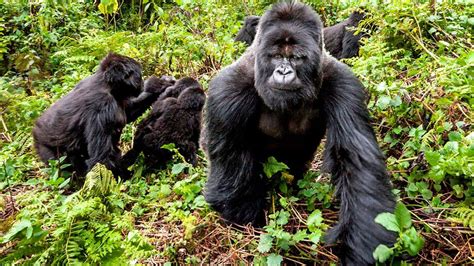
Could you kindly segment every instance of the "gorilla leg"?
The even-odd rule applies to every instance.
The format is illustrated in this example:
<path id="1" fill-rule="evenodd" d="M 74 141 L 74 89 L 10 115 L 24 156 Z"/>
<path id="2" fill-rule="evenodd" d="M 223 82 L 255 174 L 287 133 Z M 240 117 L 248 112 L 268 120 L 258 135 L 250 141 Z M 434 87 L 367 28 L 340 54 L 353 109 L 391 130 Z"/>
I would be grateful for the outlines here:
<path id="1" fill-rule="evenodd" d="M 187 162 L 192 164 L 194 166 L 198 165 L 197 164 L 197 158 L 196 154 L 197 150 L 197 146 L 194 142 L 190 141 L 184 141 L 178 145 L 178 148 L 180 152 L 186 160 Z"/>
<path id="2" fill-rule="evenodd" d="M 206 141 L 210 165 L 209 172 L 204 194 L 207 202 L 216 210 L 221 213 L 222 217 L 228 221 L 239 224 L 251 223 L 255 225 L 262 225 L 264 221 L 264 211 L 268 187 L 265 178 L 261 175 L 262 171 L 260 162 L 253 147 L 256 147 L 254 127 L 258 118 L 258 96 L 255 90 L 246 89 L 253 84 L 240 84 L 242 87 L 235 87 L 236 81 L 240 81 L 240 76 L 235 75 L 232 80 L 222 76 L 214 79 L 210 86 L 207 105 L 206 134 Z"/>
<path id="3" fill-rule="evenodd" d="M 260 164 L 255 160 L 250 152 L 237 152 L 233 151 L 221 160 L 213 160 L 206 186 L 205 195 L 207 202 L 216 210 L 221 213 L 222 217 L 229 222 L 240 224 L 246 224 L 250 223 L 255 226 L 263 226 L 265 221 L 263 211 L 266 205 L 266 197 L 269 186 L 262 174 L 258 174 L 261 170 L 256 166 Z"/>
<path id="4" fill-rule="evenodd" d="M 127 171 L 128 167 L 135 163 L 135 162 L 139 155 L 140 151 L 141 150 L 137 149 L 137 146 L 134 142 L 134 147 L 131 149 L 123 156 L 122 157 L 120 161 L 120 166 L 122 169 L 122 171 Z"/>

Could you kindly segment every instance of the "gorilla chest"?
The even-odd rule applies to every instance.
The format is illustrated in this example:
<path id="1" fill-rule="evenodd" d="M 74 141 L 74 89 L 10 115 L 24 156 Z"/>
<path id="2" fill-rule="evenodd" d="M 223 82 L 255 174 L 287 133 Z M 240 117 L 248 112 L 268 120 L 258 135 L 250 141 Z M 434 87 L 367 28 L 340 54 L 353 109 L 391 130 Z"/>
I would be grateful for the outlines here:
<path id="1" fill-rule="evenodd" d="M 291 113 L 285 114 L 277 113 L 267 109 L 262 111 L 259 118 L 258 125 L 259 131 L 268 137 L 279 140 L 287 138 L 310 135 L 319 126 L 324 126 L 322 125 L 318 125 L 319 113 L 319 109 L 313 108 L 305 108 L 307 109 L 297 110 Z"/>

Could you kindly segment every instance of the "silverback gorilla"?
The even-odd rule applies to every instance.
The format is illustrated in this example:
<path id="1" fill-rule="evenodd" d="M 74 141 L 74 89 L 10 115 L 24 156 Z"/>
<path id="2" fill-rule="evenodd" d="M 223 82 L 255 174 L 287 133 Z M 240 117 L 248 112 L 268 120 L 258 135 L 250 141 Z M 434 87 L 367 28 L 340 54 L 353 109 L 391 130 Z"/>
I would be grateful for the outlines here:
<path id="1" fill-rule="evenodd" d="M 127 167 L 133 164 L 140 152 L 144 153 L 146 165 L 158 169 L 164 166 L 172 157 L 172 152 L 161 148 L 163 144 L 173 143 L 186 160 L 196 166 L 197 160 L 196 155 L 200 133 L 201 119 L 201 114 L 205 99 L 205 95 L 199 83 L 195 80 L 191 78 L 184 78 L 177 81 L 174 86 L 169 87 L 166 90 L 153 105 L 152 112 L 138 125 L 134 140 L 133 148 L 123 157 L 122 166 Z M 145 86 L 150 81 L 146 81 Z"/>
<path id="2" fill-rule="evenodd" d="M 348 27 L 357 27 L 360 22 L 365 18 L 365 14 L 358 11 L 356 11 L 351 14 L 349 18 L 335 25 L 323 29 L 324 40 L 325 49 L 334 57 L 338 59 L 357 57 L 360 45 L 359 43 L 360 39 L 368 35 L 362 33 L 354 34 L 354 30 Z M 249 16 L 245 18 L 244 25 L 239 31 L 234 40 L 243 42 L 249 45 L 251 45 L 256 34 L 257 27 L 260 17 L 256 16 Z"/>
<path id="3" fill-rule="evenodd" d="M 369 116 L 365 102 L 365 93 L 362 85 L 346 65 L 339 62 L 324 51 L 322 42 L 323 38 L 322 23 L 318 15 L 303 3 L 276 3 L 260 20 L 255 41 L 242 57 L 231 65 L 225 68 L 211 81 L 209 89 L 205 124 L 207 152 L 210 162 L 208 178 L 205 189 L 205 199 L 225 220 L 239 224 L 251 223 L 258 226 L 264 222 L 264 210 L 267 204 L 266 198 L 269 187 L 267 179 L 262 173 L 262 164 L 270 156 L 275 156 L 280 161 L 285 162 L 297 178 L 307 170 L 321 139 L 326 133 L 326 143 L 324 155 L 324 169 L 330 172 L 341 205 L 338 224 L 326 234 L 327 242 L 340 241 L 340 261 L 347 265 L 374 264 L 373 251 L 380 244 L 392 245 L 396 236 L 373 221 L 380 212 L 393 212 L 395 202 L 382 155 L 369 122 Z"/>
<path id="4" fill-rule="evenodd" d="M 127 179 L 130 173 L 122 171 L 119 162 L 121 155 L 118 145 L 121 132 L 126 123 L 134 120 L 146 110 L 158 97 L 160 93 L 174 82 L 165 78 L 159 81 L 160 85 L 152 88 L 146 88 L 142 93 L 142 83 L 141 66 L 134 59 L 121 55 L 110 53 L 102 61 L 96 73 L 83 80 L 69 93 L 56 102 L 37 119 L 33 132 L 35 149 L 43 162 L 47 164 L 48 160 L 67 155 L 67 161 L 76 175 L 82 177 L 97 163 L 102 163 L 115 174 Z"/>

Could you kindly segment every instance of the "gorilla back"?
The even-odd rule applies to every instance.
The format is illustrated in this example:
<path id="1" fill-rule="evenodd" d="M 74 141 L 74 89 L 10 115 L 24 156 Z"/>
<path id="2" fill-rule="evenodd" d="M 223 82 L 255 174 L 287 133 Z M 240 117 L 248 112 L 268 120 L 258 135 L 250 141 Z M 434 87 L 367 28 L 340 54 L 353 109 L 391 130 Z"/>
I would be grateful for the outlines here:
<path id="1" fill-rule="evenodd" d="M 393 234 L 374 222 L 374 218 L 381 212 L 393 211 L 394 201 L 382 154 L 370 125 L 363 87 L 347 66 L 328 55 L 323 48 L 321 19 L 305 4 L 291 2 L 276 4 L 261 18 L 254 43 L 239 60 L 222 70 L 210 83 L 205 122 L 206 142 L 210 166 L 205 191 L 206 200 L 227 220 L 234 223 L 261 225 L 264 220 L 263 211 L 267 204 L 266 199 L 269 185 L 262 173 L 262 164 L 270 156 L 275 156 L 278 160 L 286 163 L 298 178 L 307 170 L 322 137 L 326 134 L 326 144 L 324 156 L 325 169 L 331 173 L 337 196 L 341 203 L 339 222 L 327 235 L 327 241 L 341 241 L 340 257 L 343 264 L 361 265 L 375 263 L 372 253 L 379 244 L 391 245 L 395 239 Z"/>

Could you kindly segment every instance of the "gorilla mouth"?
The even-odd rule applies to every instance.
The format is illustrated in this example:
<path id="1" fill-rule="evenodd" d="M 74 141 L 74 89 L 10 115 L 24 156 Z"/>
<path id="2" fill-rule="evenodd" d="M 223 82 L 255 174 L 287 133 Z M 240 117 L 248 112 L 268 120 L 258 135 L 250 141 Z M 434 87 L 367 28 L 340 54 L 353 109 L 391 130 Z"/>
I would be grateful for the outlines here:
<path id="1" fill-rule="evenodd" d="M 301 86 L 295 86 L 293 83 L 292 85 L 288 84 L 280 84 L 273 82 L 273 84 L 271 84 L 271 89 L 274 90 L 284 92 L 296 92 L 300 90 L 301 88 Z"/>

